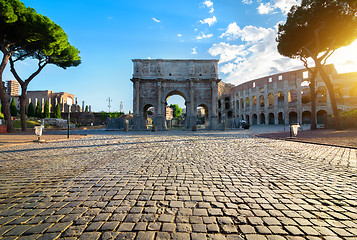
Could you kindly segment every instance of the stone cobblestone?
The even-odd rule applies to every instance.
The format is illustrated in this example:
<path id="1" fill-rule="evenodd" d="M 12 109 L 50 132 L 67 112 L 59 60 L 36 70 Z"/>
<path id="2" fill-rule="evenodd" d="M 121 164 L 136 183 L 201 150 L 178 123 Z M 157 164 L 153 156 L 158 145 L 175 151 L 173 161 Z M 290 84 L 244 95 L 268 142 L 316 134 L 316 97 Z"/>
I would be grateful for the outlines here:
<path id="1" fill-rule="evenodd" d="M 257 138 L 248 131 L 235 131 L 221 132 L 145 132 L 123 133 L 112 135 L 97 135 L 76 140 L 6 147 L 1 148 L 0 165 L 0 238 L 7 239 L 215 239 L 357 239 L 357 172 L 356 153 L 354 149 L 277 140 Z"/>

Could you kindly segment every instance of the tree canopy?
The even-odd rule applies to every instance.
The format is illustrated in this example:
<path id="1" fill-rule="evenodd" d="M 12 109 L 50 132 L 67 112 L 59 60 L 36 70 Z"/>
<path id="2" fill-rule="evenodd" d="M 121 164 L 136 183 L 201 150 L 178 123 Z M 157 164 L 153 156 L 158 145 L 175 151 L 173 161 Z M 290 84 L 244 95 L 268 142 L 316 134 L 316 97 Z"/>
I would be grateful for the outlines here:
<path id="1" fill-rule="evenodd" d="M 68 67 L 77 66 L 81 63 L 81 59 L 79 55 L 79 51 L 68 42 L 68 37 L 61 27 L 53 22 L 47 17 L 37 13 L 34 9 L 27 7 L 19 0 L 0 0 L 0 45 L 3 56 L 1 76 L 8 59 L 10 62 L 10 69 L 14 76 L 21 86 L 20 110 L 22 130 L 26 130 L 25 110 L 26 104 L 26 94 L 28 85 L 33 78 L 38 75 L 47 64 L 53 64 L 64 69 Z M 25 78 L 21 78 L 17 72 L 15 67 L 15 63 L 28 58 L 38 60 L 37 70 Z M 5 101 L 4 91 L 0 87 L 1 99 Z"/>
<path id="2" fill-rule="evenodd" d="M 170 106 L 173 110 L 173 118 L 180 118 L 182 114 L 182 109 L 176 104 L 171 104 Z"/>
<path id="3" fill-rule="evenodd" d="M 326 56 L 339 47 L 351 44 L 357 37 L 357 2 L 354 0 L 302 0 L 301 6 L 293 6 L 288 14 L 286 23 L 279 25 L 278 37 L 277 37 L 279 53 L 285 56 L 293 58 L 312 57 L 306 50 L 308 50 L 317 56 L 319 53 L 328 52 Z"/>

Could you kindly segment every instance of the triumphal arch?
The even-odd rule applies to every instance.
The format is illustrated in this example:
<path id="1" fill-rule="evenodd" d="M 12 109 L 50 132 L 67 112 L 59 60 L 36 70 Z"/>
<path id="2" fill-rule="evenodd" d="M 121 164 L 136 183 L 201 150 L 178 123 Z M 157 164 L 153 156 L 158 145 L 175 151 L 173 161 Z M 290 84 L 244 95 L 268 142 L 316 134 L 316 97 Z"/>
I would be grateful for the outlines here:
<path id="1" fill-rule="evenodd" d="M 221 80 L 218 77 L 217 68 L 218 60 L 173 60 L 151 59 L 133 59 L 134 71 L 132 80 L 133 84 L 133 125 L 134 129 L 147 129 L 147 111 L 150 107 L 154 107 L 155 111 L 154 118 L 154 124 L 158 130 L 162 130 L 166 129 L 166 113 L 167 99 L 173 95 L 180 95 L 185 99 L 186 113 L 185 125 L 188 130 L 197 124 L 197 108 L 201 107 L 205 110 L 206 118 L 206 129 L 217 129 L 217 116 L 218 84 Z"/>

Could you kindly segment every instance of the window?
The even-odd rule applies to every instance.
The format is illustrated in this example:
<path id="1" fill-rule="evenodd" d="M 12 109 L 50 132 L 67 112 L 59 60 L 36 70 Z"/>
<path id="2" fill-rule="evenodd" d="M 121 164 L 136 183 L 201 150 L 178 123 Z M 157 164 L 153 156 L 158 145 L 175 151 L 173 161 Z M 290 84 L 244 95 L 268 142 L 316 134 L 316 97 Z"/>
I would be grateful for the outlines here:
<path id="1" fill-rule="evenodd" d="M 268 81 L 268 82 L 272 82 L 272 77 L 270 77 Z"/>
<path id="2" fill-rule="evenodd" d="M 309 77 L 309 73 L 310 72 L 306 71 L 304 72 L 303 73 L 303 79 L 307 79 Z"/>
<path id="3" fill-rule="evenodd" d="M 253 88 L 255 88 L 256 84 L 255 86 L 255 82 L 253 82 Z"/>
<path id="4" fill-rule="evenodd" d="M 278 80 L 282 80 L 283 78 L 283 76 L 281 74 L 278 78 Z"/>

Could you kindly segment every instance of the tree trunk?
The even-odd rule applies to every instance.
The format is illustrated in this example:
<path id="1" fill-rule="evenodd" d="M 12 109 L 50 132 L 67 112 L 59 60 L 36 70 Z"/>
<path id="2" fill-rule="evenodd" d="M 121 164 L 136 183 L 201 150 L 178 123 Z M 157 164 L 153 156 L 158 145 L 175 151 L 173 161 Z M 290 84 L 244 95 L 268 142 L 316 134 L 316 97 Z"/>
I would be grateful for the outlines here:
<path id="1" fill-rule="evenodd" d="M 3 52 L 3 56 L 0 67 L 0 97 L 4 114 L 4 116 L 7 126 L 7 132 L 14 132 L 14 128 L 12 124 L 11 116 L 10 111 L 10 105 L 8 99 L 9 99 L 7 93 L 6 95 L 5 87 L 3 81 L 3 73 L 6 66 L 8 62 L 11 55 L 12 54 L 4 54 Z"/>
<path id="2" fill-rule="evenodd" d="M 335 95 L 332 83 L 328 75 L 327 75 L 320 62 L 316 61 L 315 60 L 316 67 L 317 67 L 329 93 L 331 105 L 334 117 L 335 128 L 338 130 L 342 129 L 341 128 L 340 119 L 336 101 Z"/>
<path id="3" fill-rule="evenodd" d="M 20 104 L 20 111 L 21 125 L 22 131 L 26 131 L 27 130 L 26 117 L 26 108 L 27 90 L 27 84 L 25 83 L 21 85 L 21 89 Z"/>
<path id="4" fill-rule="evenodd" d="M 309 87 L 310 87 L 311 106 L 311 121 L 310 130 L 315 130 L 317 129 L 316 122 L 316 91 L 315 87 L 316 81 L 317 72 L 317 68 L 314 68 L 314 69 L 311 76 L 310 81 Z"/>

